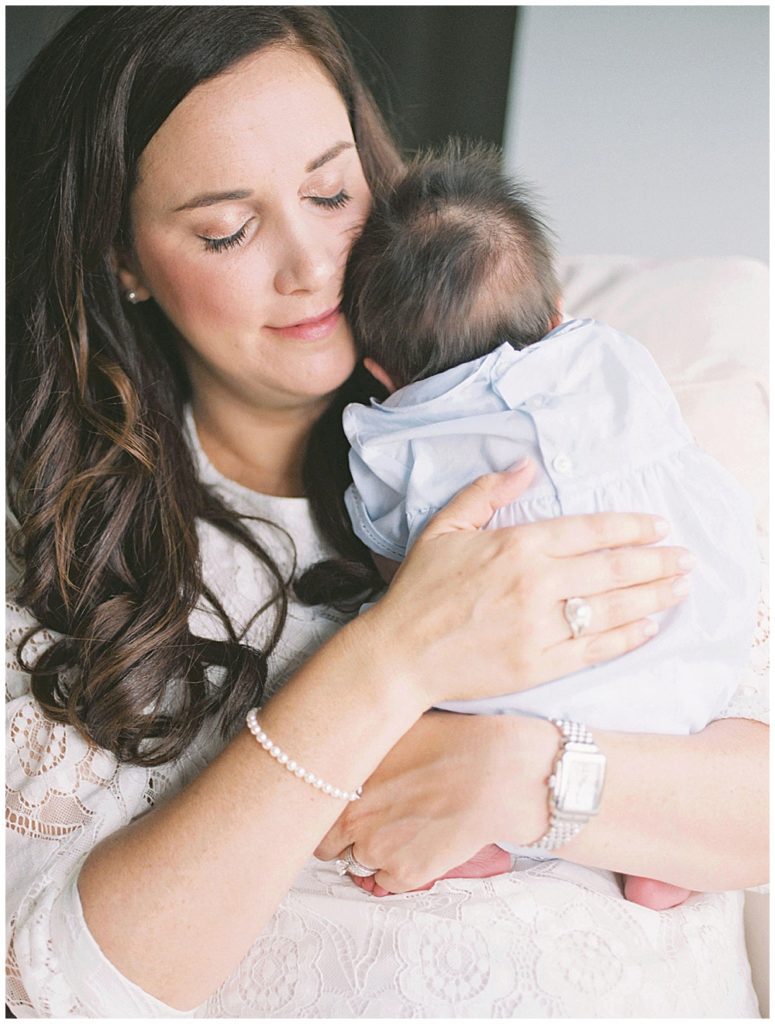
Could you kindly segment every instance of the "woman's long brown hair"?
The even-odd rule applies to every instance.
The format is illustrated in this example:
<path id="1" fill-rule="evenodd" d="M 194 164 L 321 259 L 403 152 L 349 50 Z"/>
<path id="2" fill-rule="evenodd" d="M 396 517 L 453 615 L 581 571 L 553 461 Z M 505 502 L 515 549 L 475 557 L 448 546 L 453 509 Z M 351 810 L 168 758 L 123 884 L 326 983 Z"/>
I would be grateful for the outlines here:
<path id="1" fill-rule="evenodd" d="M 50 718 L 71 725 L 122 760 L 148 766 L 180 756 L 208 716 L 218 716 L 224 736 L 264 691 L 268 659 L 284 626 L 290 583 L 271 554 L 254 540 L 244 520 L 199 481 L 182 425 L 189 387 L 172 326 L 152 300 L 132 307 L 121 300 L 112 253 L 132 247 L 128 206 L 140 155 L 161 124 L 192 88 L 266 46 L 282 42 L 304 49 L 320 60 L 346 102 L 368 181 L 375 187 L 400 167 L 398 154 L 328 14 L 316 7 L 99 7 L 78 13 L 40 54 L 12 97 L 8 110 L 8 328 L 9 500 L 17 525 L 12 548 L 21 568 L 16 596 L 57 639 L 31 664 L 32 692 Z M 253 615 L 267 614 L 266 639 L 261 650 L 248 646 L 203 578 L 196 524 L 199 519 L 229 534 L 261 561 L 272 584 L 272 598 Z M 304 478 L 324 532 L 365 584 L 373 580 L 367 556 L 349 532 L 340 499 L 349 477 L 339 415 L 344 400 L 364 397 L 369 388 L 358 370 L 323 418 L 309 443 Z M 188 617 L 204 601 L 220 622 L 218 641 L 192 634 Z M 20 658 L 29 657 L 28 636 L 20 646 Z M 293 543 L 278 527 L 278 543 Z"/>

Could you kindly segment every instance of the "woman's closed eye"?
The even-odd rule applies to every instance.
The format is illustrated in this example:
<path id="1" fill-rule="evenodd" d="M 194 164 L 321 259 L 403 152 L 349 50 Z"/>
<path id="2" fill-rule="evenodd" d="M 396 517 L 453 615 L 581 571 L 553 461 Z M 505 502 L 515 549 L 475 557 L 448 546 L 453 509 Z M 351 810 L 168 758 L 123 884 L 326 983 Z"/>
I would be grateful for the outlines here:
<path id="1" fill-rule="evenodd" d="M 205 250 L 209 252 L 222 252 L 240 246 L 245 240 L 247 233 L 247 228 L 254 218 L 250 218 L 235 232 L 227 236 L 215 237 L 203 235 L 198 236 L 204 244 Z M 345 208 L 350 202 L 352 197 L 344 188 L 332 196 L 326 196 L 310 195 L 306 197 L 313 205 L 328 210 L 339 210 Z"/>
<path id="2" fill-rule="evenodd" d="M 237 231 L 230 235 L 222 237 L 211 237 L 202 235 L 198 236 L 204 244 L 205 250 L 209 252 L 221 252 L 240 245 L 244 242 L 247 232 L 248 225 L 251 223 L 252 218 L 242 225 Z"/>
<path id="3" fill-rule="evenodd" d="M 311 195 L 307 197 L 314 205 L 327 209 L 342 209 L 349 203 L 352 197 L 345 189 L 341 189 L 336 195 L 328 197 Z"/>

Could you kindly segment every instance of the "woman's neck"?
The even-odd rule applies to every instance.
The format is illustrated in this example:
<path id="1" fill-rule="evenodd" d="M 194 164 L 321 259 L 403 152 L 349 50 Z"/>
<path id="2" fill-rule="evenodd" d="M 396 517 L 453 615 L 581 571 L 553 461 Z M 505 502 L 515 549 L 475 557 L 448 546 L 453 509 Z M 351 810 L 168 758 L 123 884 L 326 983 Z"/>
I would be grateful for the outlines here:
<path id="1" fill-rule="evenodd" d="M 302 468 L 307 439 L 312 426 L 325 408 L 325 403 L 279 409 L 260 409 L 235 402 L 232 395 L 227 403 L 220 403 L 212 396 L 206 399 L 195 395 L 191 405 L 200 443 L 211 463 L 221 474 L 247 488 L 261 493 L 285 497 L 303 497 Z"/>

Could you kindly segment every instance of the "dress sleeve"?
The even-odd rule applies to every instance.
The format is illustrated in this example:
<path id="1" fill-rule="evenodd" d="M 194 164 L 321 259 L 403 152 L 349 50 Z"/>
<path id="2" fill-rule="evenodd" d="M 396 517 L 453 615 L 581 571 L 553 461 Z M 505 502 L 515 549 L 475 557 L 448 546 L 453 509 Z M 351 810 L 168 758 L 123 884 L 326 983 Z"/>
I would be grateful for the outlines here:
<path id="1" fill-rule="evenodd" d="M 77 887 L 78 874 L 87 854 L 98 842 L 150 808 L 166 788 L 165 772 L 119 764 L 112 755 L 88 742 L 74 728 L 49 721 L 30 692 L 30 678 L 17 659 L 18 642 L 36 624 L 27 611 L 13 604 L 7 607 L 6 859 L 7 1003 L 17 1017 L 164 1017 L 189 1016 L 157 1001 L 121 975 L 105 957 L 84 922 Z M 41 628 L 25 650 L 25 660 L 32 658 L 55 638 Z"/>

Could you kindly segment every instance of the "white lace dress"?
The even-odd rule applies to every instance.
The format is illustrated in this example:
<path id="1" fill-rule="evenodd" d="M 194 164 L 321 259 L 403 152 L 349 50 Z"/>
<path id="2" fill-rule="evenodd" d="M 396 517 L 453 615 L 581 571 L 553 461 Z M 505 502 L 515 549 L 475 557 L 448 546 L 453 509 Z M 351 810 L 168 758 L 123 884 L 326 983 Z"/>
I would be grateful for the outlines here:
<path id="1" fill-rule="evenodd" d="M 310 861 L 237 970 L 192 1014 L 180 1014 L 150 997 L 120 975 L 105 958 L 86 928 L 77 893 L 77 874 L 88 851 L 101 839 L 181 788 L 215 756 L 221 744 L 216 736 L 205 737 L 178 762 L 153 770 L 117 764 L 113 757 L 86 744 L 74 730 L 47 722 L 29 693 L 29 679 L 15 660 L 15 644 L 32 621 L 23 609 L 10 605 L 7 687 L 7 837 L 8 1003 L 18 1017 L 204 1017 L 208 1018 L 491 1017 L 759 1017 L 742 935 L 742 892 L 695 894 L 682 906 L 660 914 L 624 901 L 617 876 L 563 862 L 520 860 L 512 873 L 491 879 L 439 881 L 431 891 L 374 899 L 337 875 L 332 865 Z M 240 547 L 208 526 L 201 533 L 206 578 L 236 622 L 247 622 L 267 591 L 263 571 Z M 218 475 L 197 447 L 202 476 L 240 511 L 276 520 L 293 536 L 301 567 L 326 554 L 303 499 L 280 499 L 254 494 Z M 288 626 L 271 664 L 275 688 L 344 621 L 337 613 L 291 604 Z M 763 615 L 749 673 L 727 714 L 763 719 L 764 646 L 766 619 Z M 283 561 L 291 557 L 276 531 L 256 523 L 253 528 Z M 260 622 L 248 634 L 250 642 L 261 644 Z M 203 614 L 196 627 L 203 631 L 213 626 Z"/>

